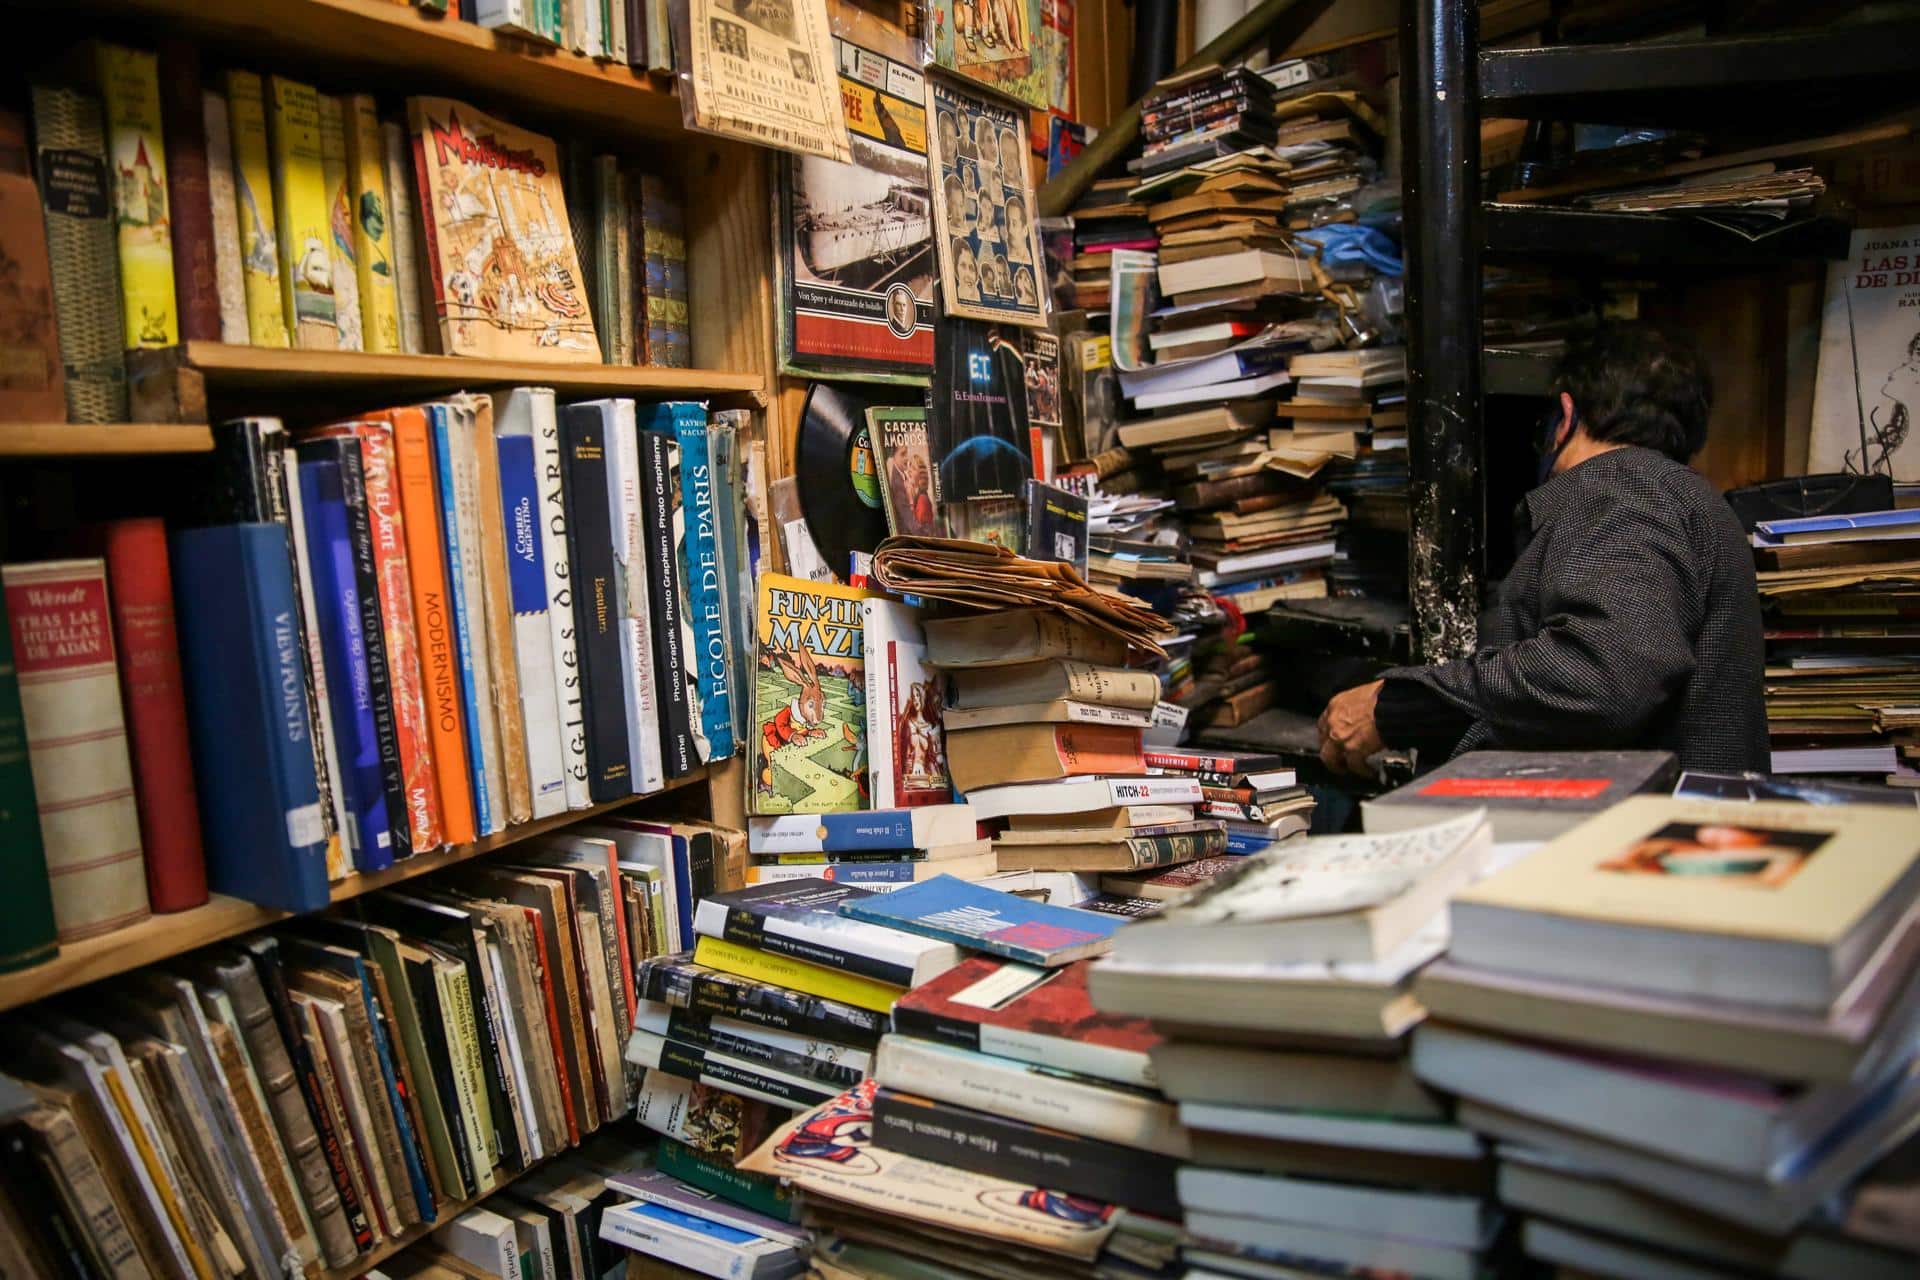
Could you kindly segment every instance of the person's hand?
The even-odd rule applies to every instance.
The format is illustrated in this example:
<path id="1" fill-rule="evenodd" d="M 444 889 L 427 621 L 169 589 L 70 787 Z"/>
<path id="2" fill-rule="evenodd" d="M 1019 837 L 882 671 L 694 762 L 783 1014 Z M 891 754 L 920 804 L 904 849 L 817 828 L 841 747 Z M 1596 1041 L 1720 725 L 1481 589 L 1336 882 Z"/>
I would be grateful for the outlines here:
<path id="1" fill-rule="evenodd" d="M 1376 680 L 1340 693 L 1330 700 L 1318 720 L 1320 758 L 1331 771 L 1371 776 L 1367 758 L 1385 747 L 1375 721 L 1375 712 L 1383 681 Z"/>

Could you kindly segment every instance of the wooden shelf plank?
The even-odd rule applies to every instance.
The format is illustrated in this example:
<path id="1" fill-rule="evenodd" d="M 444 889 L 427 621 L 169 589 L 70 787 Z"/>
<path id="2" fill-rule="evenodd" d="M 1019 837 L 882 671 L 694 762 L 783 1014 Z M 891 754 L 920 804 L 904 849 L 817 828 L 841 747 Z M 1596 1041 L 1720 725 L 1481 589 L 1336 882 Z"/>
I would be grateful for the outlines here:
<path id="1" fill-rule="evenodd" d="M 137 924 L 81 942 L 63 945 L 55 958 L 26 970 L 0 975 L 0 1011 L 8 1010 L 99 980 L 107 978 L 291 918 L 292 914 L 216 894 L 203 906 L 186 911 L 153 916 Z M 645 797 L 638 796 L 522 824 L 470 844 L 418 855 L 380 872 L 350 875 L 332 887 L 331 900 L 335 904 L 500 850 L 575 822 L 589 820 L 635 802 L 707 781 L 704 767 Z"/>
<path id="2" fill-rule="evenodd" d="M 504 1189 L 512 1183 L 542 1167 L 550 1160 L 578 1148 L 568 1147 L 519 1171 L 497 1169 L 493 1188 L 476 1196 L 444 1206 L 433 1221 L 419 1224 L 374 1246 L 370 1251 L 344 1266 L 319 1273 L 322 1280 L 354 1280 L 411 1246 L 425 1240 L 436 1230 Z"/>
<path id="3" fill-rule="evenodd" d="M 201 453 L 211 451 L 212 441 L 208 426 L 192 424 L 140 423 L 85 424 L 26 422 L 0 422 L 0 457 L 23 458 L 106 457 Z"/>
<path id="4" fill-rule="evenodd" d="M 679 136 L 683 131 L 679 103 L 667 83 L 617 63 L 587 57 L 389 0 L 104 0 L 112 6 L 165 21 L 174 34 L 198 34 L 261 50 L 297 49 L 303 58 L 334 61 L 360 68 L 404 73 L 404 91 L 468 95 L 475 106 L 492 109 L 518 124 L 529 108 L 591 125 L 614 136 Z"/>
<path id="5" fill-rule="evenodd" d="M 758 400 L 764 390 L 764 379 L 757 373 L 637 366 L 500 361 L 429 355 L 405 355 L 268 348 L 205 342 L 184 343 L 185 363 L 205 376 L 211 390 L 325 390 L 391 388 L 397 392 L 423 394 L 494 385 L 549 385 L 564 394 L 610 394 L 676 396 L 740 396 Z"/>

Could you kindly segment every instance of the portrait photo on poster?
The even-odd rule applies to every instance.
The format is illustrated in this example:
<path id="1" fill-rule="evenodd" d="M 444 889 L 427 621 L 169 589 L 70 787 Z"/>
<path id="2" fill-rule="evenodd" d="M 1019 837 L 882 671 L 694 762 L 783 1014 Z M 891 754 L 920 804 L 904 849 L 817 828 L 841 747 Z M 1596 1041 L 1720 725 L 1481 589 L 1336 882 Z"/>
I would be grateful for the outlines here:
<path id="1" fill-rule="evenodd" d="M 946 315 L 1038 327 L 1046 323 L 1046 292 L 1027 158 L 1026 114 L 932 76 L 927 76 L 927 112 L 934 126 L 928 138 L 936 245 L 942 269 Z"/>

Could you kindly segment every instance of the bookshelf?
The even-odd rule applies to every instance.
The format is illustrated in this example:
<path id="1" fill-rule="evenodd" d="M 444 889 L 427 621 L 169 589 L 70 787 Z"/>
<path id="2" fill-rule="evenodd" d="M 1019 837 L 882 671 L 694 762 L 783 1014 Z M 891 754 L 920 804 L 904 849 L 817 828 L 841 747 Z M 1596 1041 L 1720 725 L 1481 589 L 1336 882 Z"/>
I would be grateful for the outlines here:
<path id="1" fill-rule="evenodd" d="M 215 894 L 205 905 L 187 911 L 154 915 L 135 925 L 77 943 L 63 944 L 56 958 L 32 968 L 0 976 L 0 1012 L 293 918 L 290 913 Z M 379 872 L 350 875 L 332 886 L 331 901 L 335 906 L 366 894 L 493 853 L 577 822 L 588 821 L 641 801 L 708 782 L 708 770 L 702 769 L 669 783 L 663 790 L 521 824 L 469 844 L 453 846 L 409 858 Z"/>
<path id="2" fill-rule="evenodd" d="M 416 1243 L 426 1239 L 437 1229 L 500 1192 L 518 1179 L 542 1167 L 548 1161 L 543 1159 L 517 1171 L 497 1169 L 493 1188 L 476 1196 L 445 1205 L 433 1220 L 421 1223 L 374 1246 L 371 1250 L 345 1266 L 318 1272 L 319 1280 L 354 1280 Z M 560 1155 L 577 1148 L 566 1148 Z"/>
<path id="3" fill-rule="evenodd" d="M 201 453 L 212 450 L 211 434 L 207 426 L 195 424 L 139 423 L 85 424 L 26 422 L 0 422 L 0 458 L 108 458 Z"/>

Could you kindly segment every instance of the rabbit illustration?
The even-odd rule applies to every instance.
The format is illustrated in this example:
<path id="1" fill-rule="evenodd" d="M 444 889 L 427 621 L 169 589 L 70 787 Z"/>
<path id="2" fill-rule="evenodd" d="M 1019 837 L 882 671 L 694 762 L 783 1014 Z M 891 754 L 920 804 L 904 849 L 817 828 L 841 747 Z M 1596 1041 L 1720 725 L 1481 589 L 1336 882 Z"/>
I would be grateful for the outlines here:
<path id="1" fill-rule="evenodd" d="M 809 742 L 824 736 L 826 700 L 819 672 L 812 653 L 804 649 L 792 654 L 776 649 L 771 651 L 775 664 L 788 680 L 799 686 L 799 691 L 773 718 L 764 724 L 759 783 L 762 790 L 770 792 L 774 789 L 771 758 L 776 750 L 791 743 Z"/>

